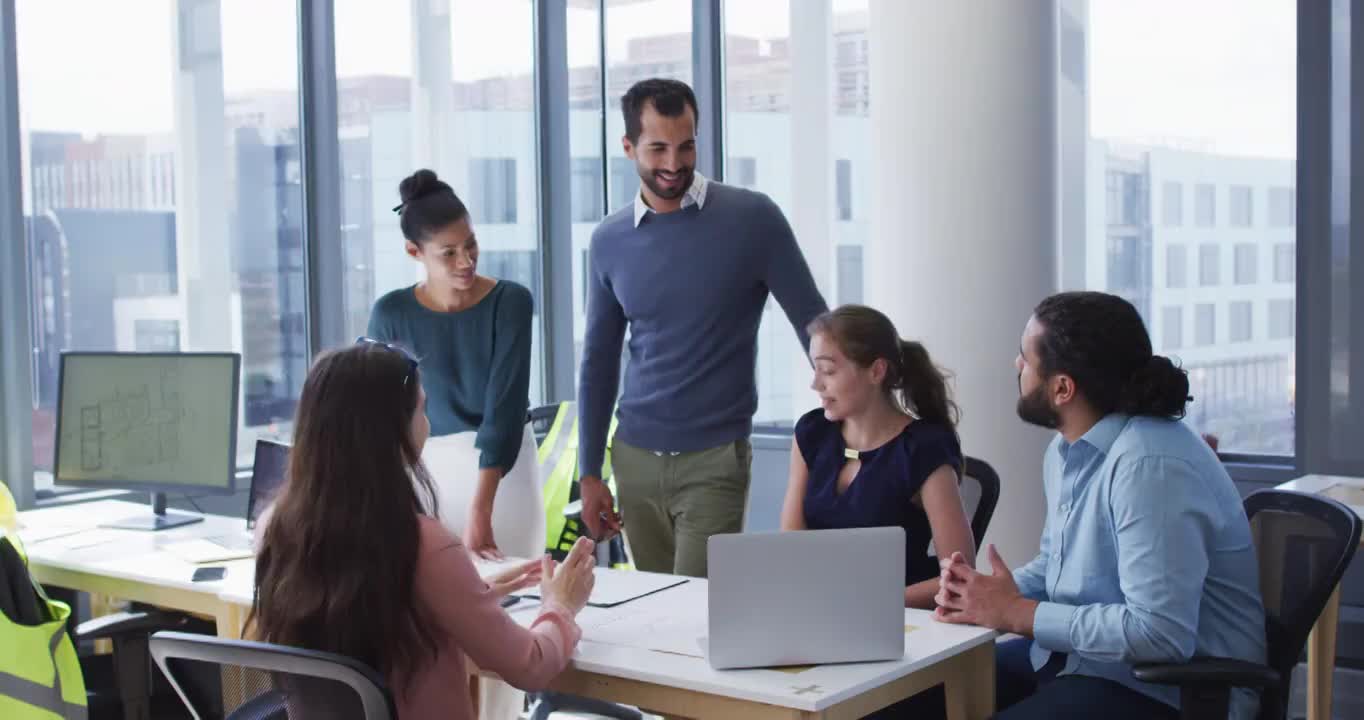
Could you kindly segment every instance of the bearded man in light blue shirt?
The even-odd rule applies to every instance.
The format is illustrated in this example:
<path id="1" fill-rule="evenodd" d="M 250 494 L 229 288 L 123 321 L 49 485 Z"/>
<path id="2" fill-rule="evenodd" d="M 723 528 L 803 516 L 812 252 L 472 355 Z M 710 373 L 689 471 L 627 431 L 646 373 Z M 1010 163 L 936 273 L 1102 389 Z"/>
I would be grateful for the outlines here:
<path id="1" fill-rule="evenodd" d="M 1047 512 L 1037 558 L 1011 573 L 992 545 L 987 550 L 994 574 L 982 574 L 955 558 L 944 562 L 936 617 L 945 622 L 977 624 L 1025 636 L 997 646 L 997 717 L 1009 720 L 1103 717 L 1107 720 L 1178 718 L 1179 689 L 1139 682 L 1131 674 L 1135 664 L 1181 662 L 1202 654 L 1264 663 L 1266 644 L 1256 554 L 1238 492 L 1216 456 L 1203 440 L 1181 421 L 1189 398 L 1187 374 L 1165 357 L 1154 355 L 1144 324 L 1132 304 L 1116 296 L 1093 292 L 1061 293 L 1042 301 L 1027 324 L 1016 363 L 1020 391 L 1017 412 L 1024 421 L 1059 431 L 1042 460 Z M 1259 701 L 1253 690 L 1236 690 L 1231 699 L 1232 719 L 1252 720 Z"/>

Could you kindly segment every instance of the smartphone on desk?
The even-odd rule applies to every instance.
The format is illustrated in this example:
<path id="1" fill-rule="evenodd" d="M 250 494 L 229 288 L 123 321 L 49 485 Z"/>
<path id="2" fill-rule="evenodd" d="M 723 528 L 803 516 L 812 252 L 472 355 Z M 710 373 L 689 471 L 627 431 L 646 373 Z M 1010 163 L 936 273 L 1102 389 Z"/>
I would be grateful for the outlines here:
<path id="1" fill-rule="evenodd" d="M 226 567 L 221 566 L 197 567 L 192 576 L 192 582 L 216 581 L 224 579 Z"/>

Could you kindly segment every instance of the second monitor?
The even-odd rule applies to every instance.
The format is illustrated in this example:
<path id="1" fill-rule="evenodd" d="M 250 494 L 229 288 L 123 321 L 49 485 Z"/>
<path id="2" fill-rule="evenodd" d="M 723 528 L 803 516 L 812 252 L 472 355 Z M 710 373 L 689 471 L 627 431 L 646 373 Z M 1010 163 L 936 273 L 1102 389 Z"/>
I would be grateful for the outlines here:
<path id="1" fill-rule="evenodd" d="M 110 524 L 114 527 L 154 530 L 200 521 L 200 516 L 165 512 L 165 493 L 206 494 L 232 494 L 235 479 L 240 355 L 233 353 L 162 353 L 66 352 L 61 357 L 54 476 L 57 485 L 149 491 L 152 495 L 152 513 Z"/>

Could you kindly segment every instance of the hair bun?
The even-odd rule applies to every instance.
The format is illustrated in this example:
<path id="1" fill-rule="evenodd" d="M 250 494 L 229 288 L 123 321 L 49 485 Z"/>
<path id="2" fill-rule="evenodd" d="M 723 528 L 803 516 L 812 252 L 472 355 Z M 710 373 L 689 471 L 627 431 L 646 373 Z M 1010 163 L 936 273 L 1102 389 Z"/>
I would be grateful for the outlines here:
<path id="1" fill-rule="evenodd" d="M 1145 364 L 1133 373 L 1125 388 L 1120 409 L 1128 414 L 1149 415 L 1177 418 L 1184 417 L 1186 404 L 1190 401 L 1187 371 L 1177 366 L 1167 357 L 1153 354 Z"/>
<path id="2" fill-rule="evenodd" d="M 452 188 L 446 183 L 438 178 L 437 174 L 429 169 L 421 169 L 400 181 L 399 190 L 401 202 L 407 204 L 430 194 L 443 191 L 453 192 Z"/>

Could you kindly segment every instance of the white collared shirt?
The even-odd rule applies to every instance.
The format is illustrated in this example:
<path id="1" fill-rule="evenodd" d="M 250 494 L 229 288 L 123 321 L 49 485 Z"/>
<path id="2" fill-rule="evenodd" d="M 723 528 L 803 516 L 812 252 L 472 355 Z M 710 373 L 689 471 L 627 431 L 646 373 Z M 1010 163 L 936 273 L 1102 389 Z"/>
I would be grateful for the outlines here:
<path id="1" fill-rule="evenodd" d="M 700 172 L 693 172 L 693 179 L 682 200 L 681 208 L 685 208 L 695 204 L 699 209 L 703 209 L 706 197 L 708 181 Z M 637 192 L 634 202 L 634 226 L 638 227 L 645 215 L 653 211 L 643 199 L 642 188 Z"/>

